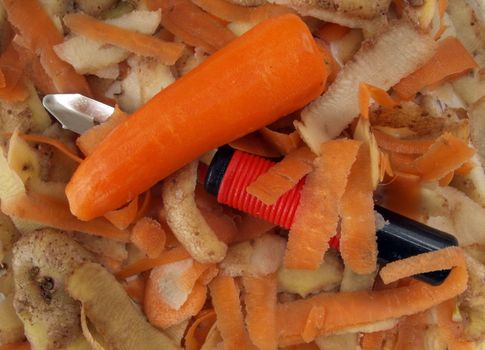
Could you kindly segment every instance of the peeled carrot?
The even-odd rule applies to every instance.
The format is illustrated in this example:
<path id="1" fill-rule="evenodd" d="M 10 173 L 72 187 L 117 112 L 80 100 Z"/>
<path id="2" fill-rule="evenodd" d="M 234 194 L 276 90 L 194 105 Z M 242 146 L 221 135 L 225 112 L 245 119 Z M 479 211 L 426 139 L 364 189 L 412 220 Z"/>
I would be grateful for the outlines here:
<path id="1" fill-rule="evenodd" d="M 239 349 L 243 350 L 250 349 L 256 349 L 251 342 L 245 329 L 239 296 L 240 291 L 232 277 L 226 276 L 219 276 L 209 284 L 213 306 L 217 316 L 217 326 L 223 339 L 225 349 Z"/>
<path id="2" fill-rule="evenodd" d="M 90 95 L 90 89 L 84 77 L 75 72 L 74 68 L 66 62 L 63 61 L 54 53 L 53 46 L 62 43 L 64 40 L 63 34 L 60 33 L 38 0 L 6 0 L 2 2 L 7 13 L 9 22 L 18 30 L 28 43 L 31 49 L 39 54 L 41 63 L 50 78 L 53 82 L 58 92 L 65 93 L 72 92 Z"/>
<path id="3" fill-rule="evenodd" d="M 258 129 L 305 105 L 322 92 L 327 75 L 318 49 L 306 25 L 296 15 L 286 15 L 263 22 L 210 57 L 194 70 L 163 90 L 114 130 L 78 168 L 66 189 L 71 209 L 76 216 L 84 220 L 99 216 L 123 205 L 182 166 L 205 152 Z"/>
<path id="4" fill-rule="evenodd" d="M 7 343 L 9 344 L 0 345 L 0 350 L 30 350 L 31 348 L 30 344 L 26 341 L 25 342 Z"/>
<path id="5" fill-rule="evenodd" d="M 284 159 L 273 166 L 265 173 L 261 175 L 246 188 L 246 191 L 256 197 L 264 203 L 269 205 L 273 204 L 285 193 L 294 187 L 305 176 L 313 170 L 313 161 L 315 157 L 314 153 L 307 147 L 302 147 L 287 155 Z"/>
<path id="6" fill-rule="evenodd" d="M 150 258 L 155 258 L 159 256 L 162 252 L 164 248 L 166 239 L 166 234 L 159 222 L 153 219 L 145 217 L 137 221 L 132 230 L 131 236 L 130 238 L 133 243 Z"/>
<path id="7" fill-rule="evenodd" d="M 147 5 L 151 10 L 162 9 L 163 14 L 161 22 L 164 28 L 180 38 L 188 45 L 201 48 L 208 53 L 213 53 L 226 45 L 237 37 L 216 18 L 205 12 L 195 5 L 189 0 L 148 0 Z"/>
<path id="8" fill-rule="evenodd" d="M 361 82 L 359 85 L 359 105 L 360 113 L 365 119 L 369 119 L 369 105 L 371 96 L 377 103 L 383 106 L 390 108 L 395 107 L 397 104 L 387 92 L 377 87 Z"/>
<path id="9" fill-rule="evenodd" d="M 123 230 L 127 228 L 135 219 L 138 212 L 138 197 L 134 198 L 129 204 L 122 208 L 108 212 L 104 216 L 107 220 L 111 222 L 116 228 Z"/>
<path id="10" fill-rule="evenodd" d="M 203 344 L 212 326 L 216 320 L 216 315 L 213 309 L 208 310 L 202 310 L 198 316 L 196 316 L 196 319 L 189 328 L 185 336 L 185 350 L 199 350 Z"/>
<path id="11" fill-rule="evenodd" d="M 316 169 L 308 175 L 301 196 L 301 202 L 297 210 L 294 222 L 290 230 L 288 243 L 284 261 L 286 267 L 302 269 L 317 269 L 322 262 L 323 256 L 328 248 L 328 241 L 336 232 L 338 221 L 338 204 L 344 192 L 351 167 L 354 162 L 361 144 L 359 141 L 341 139 L 324 143 L 321 148 L 321 157 L 316 160 Z"/>
<path id="12" fill-rule="evenodd" d="M 66 26 L 70 28 L 74 33 L 85 36 L 91 39 L 96 40 L 120 47 L 139 55 L 146 56 L 157 57 L 163 64 L 172 65 L 181 57 L 184 48 L 183 44 L 163 41 L 155 37 L 124 29 L 95 19 L 95 18 L 82 14 L 67 14 L 63 19 Z"/>
<path id="13" fill-rule="evenodd" d="M 376 270 L 377 258 L 376 230 L 375 225 L 373 193 L 373 187 L 370 160 L 370 155 L 368 147 L 361 146 L 359 150 L 357 157 L 351 169 L 346 188 L 341 200 L 340 208 L 341 222 L 340 251 L 345 264 L 351 268 L 354 272 L 362 274 L 369 274 Z"/>
<path id="14" fill-rule="evenodd" d="M 392 262 L 384 266 L 380 271 L 380 275 L 384 283 L 387 284 L 394 282 L 402 278 L 408 277 L 419 274 L 440 270 L 444 270 L 464 264 L 464 255 L 462 249 L 458 247 L 450 247 L 442 249 L 413 256 L 409 258 Z"/>
<path id="15" fill-rule="evenodd" d="M 447 175 L 448 173 L 457 169 L 470 159 L 474 155 L 475 150 L 469 146 L 462 140 L 449 133 L 445 133 L 430 147 L 426 153 L 414 160 L 413 165 L 416 170 L 416 174 L 420 176 L 422 181 L 430 181 L 437 180 Z"/>
<path id="16" fill-rule="evenodd" d="M 432 144 L 433 144 L 433 140 L 423 140 L 419 139 L 415 140 L 400 139 L 396 137 L 387 134 L 379 130 L 373 128 L 373 133 L 379 146 L 383 149 L 389 151 L 404 154 L 421 154 L 427 151 Z"/>
<path id="17" fill-rule="evenodd" d="M 436 52 L 433 56 L 426 64 L 410 75 L 404 78 L 397 84 L 393 88 L 399 97 L 405 100 L 409 100 L 424 87 L 440 83 L 448 79 L 456 76 L 478 66 L 474 59 L 457 38 L 449 37 L 441 42 Z"/>
<path id="18" fill-rule="evenodd" d="M 23 80 L 24 78 L 24 68 L 17 51 L 15 50 L 14 45 L 10 44 L 0 56 L 0 69 L 2 73 L 2 86 L 0 89 L 0 99 L 11 102 L 17 102 L 25 100 L 28 96 L 29 92 Z"/>
<path id="19" fill-rule="evenodd" d="M 329 43 L 340 39 L 344 36 L 350 31 L 349 27 L 342 26 L 338 24 L 328 22 L 330 23 L 326 23 L 321 27 L 319 28 L 316 34 L 319 38 Z"/>
<path id="20" fill-rule="evenodd" d="M 272 275 L 262 277 L 244 276 L 243 281 L 245 290 L 246 320 L 247 328 L 251 341 L 257 348 L 266 350 L 277 349 L 276 309 L 277 295 L 277 282 L 276 277 L 273 273 Z"/>
<path id="21" fill-rule="evenodd" d="M 436 307 L 436 311 L 438 327 L 439 332 L 444 340 L 449 350 L 470 350 L 475 349 L 474 342 L 467 342 L 462 340 L 463 332 L 463 323 L 454 322 L 452 319 L 456 303 L 457 303 L 456 298 L 453 298 L 442 303 Z"/>

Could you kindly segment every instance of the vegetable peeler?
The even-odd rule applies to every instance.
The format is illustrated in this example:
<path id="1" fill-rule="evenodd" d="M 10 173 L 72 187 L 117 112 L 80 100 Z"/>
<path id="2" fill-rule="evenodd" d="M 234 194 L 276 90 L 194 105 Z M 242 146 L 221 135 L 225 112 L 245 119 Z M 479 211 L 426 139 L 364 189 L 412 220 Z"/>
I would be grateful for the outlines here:
<path id="1" fill-rule="evenodd" d="M 300 193 L 306 179 L 301 180 L 295 187 L 286 193 L 274 205 L 266 205 L 245 191 L 246 187 L 261 174 L 268 170 L 275 163 L 270 160 L 266 159 L 233 149 L 228 146 L 223 146 L 218 149 L 202 179 L 206 190 L 217 197 L 218 202 L 235 208 L 261 218 L 287 229 L 291 227 L 300 199 Z M 415 255 L 457 245 L 459 245 L 455 237 L 376 205 L 375 209 L 384 219 L 385 223 L 378 228 L 377 235 L 377 242 L 380 262 L 385 263 L 395 261 Z M 53 94 L 44 96 L 43 105 L 61 124 L 65 128 L 80 134 L 86 131 L 98 123 L 108 120 L 115 108 L 79 94 Z M 417 278 L 431 284 L 438 285 L 447 277 L 449 270 L 444 270 L 418 275 Z M 333 248 L 338 248 L 338 237 L 333 237 L 329 243 Z"/>

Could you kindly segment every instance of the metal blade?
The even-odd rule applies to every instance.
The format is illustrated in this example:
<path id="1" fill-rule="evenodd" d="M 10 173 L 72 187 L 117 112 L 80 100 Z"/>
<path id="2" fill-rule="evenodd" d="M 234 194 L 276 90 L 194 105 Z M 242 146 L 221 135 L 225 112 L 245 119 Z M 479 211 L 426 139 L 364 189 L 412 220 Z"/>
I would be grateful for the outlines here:
<path id="1" fill-rule="evenodd" d="M 44 106 L 61 124 L 63 128 L 68 129 L 79 134 L 83 133 L 97 124 L 105 122 L 112 114 L 115 108 L 80 94 L 51 94 L 45 96 L 42 102 Z"/>

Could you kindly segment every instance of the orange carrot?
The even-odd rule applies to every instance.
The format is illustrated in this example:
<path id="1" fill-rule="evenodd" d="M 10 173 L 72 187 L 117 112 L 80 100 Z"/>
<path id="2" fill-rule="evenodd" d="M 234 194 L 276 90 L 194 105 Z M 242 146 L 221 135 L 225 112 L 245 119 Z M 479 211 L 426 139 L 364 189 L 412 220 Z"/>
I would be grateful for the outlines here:
<path id="1" fill-rule="evenodd" d="M 135 301 L 140 304 L 143 304 L 144 300 L 145 291 L 146 279 L 141 277 L 138 277 L 134 279 L 125 283 L 124 284 L 124 288 L 128 295 Z"/>
<path id="2" fill-rule="evenodd" d="M 281 156 L 281 152 L 275 147 L 270 143 L 265 140 L 266 139 L 256 132 L 244 136 L 240 138 L 229 143 L 232 148 L 263 157 L 268 158 L 273 158 Z"/>
<path id="3" fill-rule="evenodd" d="M 292 133 L 288 134 L 272 130 L 267 127 L 261 128 L 259 132 L 263 137 L 265 141 L 269 143 L 282 154 L 287 154 L 297 149 L 301 144 L 301 139 L 297 131 L 293 131 Z"/>
<path id="4" fill-rule="evenodd" d="M 213 280 L 209 286 L 211 294 L 213 306 L 217 316 L 217 326 L 223 339 L 225 349 L 256 349 L 251 343 L 245 329 L 239 296 L 240 291 L 232 277 L 226 276 L 219 276 Z"/>
<path id="5" fill-rule="evenodd" d="M 163 27 L 175 35 L 179 37 L 188 45 L 201 48 L 208 53 L 213 53 L 227 44 L 236 38 L 234 34 L 215 18 L 209 14 L 205 12 L 188 0 L 147 0 L 147 6 L 152 10 L 161 8 L 163 13 L 162 20 Z"/>
<path id="6" fill-rule="evenodd" d="M 193 71 L 160 92 L 126 121 L 115 129 L 77 169 L 66 189 L 72 213 L 84 220 L 99 216 L 123 205 L 177 169 L 207 151 L 260 128 L 305 105 L 321 93 L 326 79 L 326 72 L 317 47 L 306 25 L 296 15 L 286 15 L 265 21 L 234 41 L 216 54 L 211 56 Z"/>
<path id="7" fill-rule="evenodd" d="M 421 154 L 427 151 L 432 144 L 433 144 L 433 140 L 414 140 L 400 139 L 382 132 L 382 131 L 373 128 L 373 133 L 379 146 L 383 149 L 389 151 L 404 154 Z"/>
<path id="8" fill-rule="evenodd" d="M 122 208 L 108 212 L 104 216 L 107 220 L 111 222 L 114 226 L 121 230 L 126 229 L 135 219 L 138 212 L 138 197 L 134 198 L 129 204 Z"/>
<path id="9" fill-rule="evenodd" d="M 336 232 L 338 220 L 338 204 L 344 192 L 351 167 L 356 158 L 361 142 L 352 140 L 334 140 L 322 144 L 321 151 L 322 156 L 316 159 L 316 169 L 308 175 L 301 196 L 301 201 L 296 213 L 295 220 L 290 230 L 285 260 L 285 266 L 290 268 L 309 269 L 315 269 L 320 266 L 324 254 L 328 247 L 328 241 Z"/>
<path id="10" fill-rule="evenodd" d="M 206 300 L 207 292 L 207 288 L 199 283 L 196 283 L 186 302 L 177 310 L 170 307 L 160 296 L 156 282 L 150 278 L 147 282 L 146 287 L 144 305 L 144 311 L 150 323 L 160 328 L 166 328 L 177 324 L 184 321 L 197 314 L 202 308 Z"/>
<path id="11" fill-rule="evenodd" d="M 287 14 L 292 12 L 289 8 L 271 4 L 266 4 L 255 7 L 247 7 L 234 4 L 226 0 L 192 0 L 196 5 L 215 16 L 229 22 L 251 22 L 258 23 L 263 20 L 279 15 Z"/>
<path id="12" fill-rule="evenodd" d="M 17 102 L 25 100 L 28 96 L 29 92 L 23 80 L 24 78 L 24 68 L 18 53 L 15 49 L 13 44 L 10 44 L 0 56 L 0 69 L 2 73 L 2 86 L 0 89 L 0 99 L 11 102 Z"/>
<path id="13" fill-rule="evenodd" d="M 405 259 L 399 260 L 389 263 L 382 268 L 380 272 L 380 276 L 385 284 L 388 284 L 403 278 L 419 274 L 440 270 L 444 270 L 464 264 L 464 255 L 462 249 L 458 247 L 450 247 L 417 255 Z"/>
<path id="14" fill-rule="evenodd" d="M 438 327 L 440 335 L 444 339 L 449 350 L 470 350 L 475 349 L 474 342 L 467 342 L 462 340 L 463 332 L 463 324 L 458 322 L 453 321 L 452 319 L 456 303 L 457 303 L 456 298 L 453 298 L 442 303 L 436 307 L 436 311 Z"/>
<path id="15" fill-rule="evenodd" d="M 69 148 L 65 144 L 58 140 L 41 135 L 33 134 L 21 134 L 20 137 L 26 141 L 38 143 L 47 144 L 55 148 L 70 158 L 78 163 L 82 162 L 82 159 L 77 155 Z"/>
<path id="16" fill-rule="evenodd" d="M 432 181 L 437 180 L 447 175 L 448 173 L 457 169 L 470 159 L 474 155 L 475 150 L 469 146 L 462 140 L 449 133 L 445 133 L 435 141 L 426 153 L 414 160 L 413 165 L 416 170 L 416 174 L 420 176 L 422 181 Z"/>
<path id="17" fill-rule="evenodd" d="M 23 342 L 9 343 L 8 344 L 0 345 L 0 350 L 30 350 L 31 348 L 30 344 L 26 341 Z"/>
<path id="18" fill-rule="evenodd" d="M 138 274 L 142 272 L 147 271 L 155 267 L 163 265 L 190 258 L 190 256 L 184 248 L 180 247 L 175 248 L 162 252 L 160 256 L 156 258 L 150 259 L 152 258 L 142 259 L 132 264 L 125 267 L 120 271 L 115 274 L 117 278 L 122 279 Z"/>
<path id="19" fill-rule="evenodd" d="M 349 27 L 342 26 L 338 24 L 328 22 L 330 23 L 326 23 L 321 27 L 319 28 L 316 34 L 319 38 L 329 43 L 340 39 L 344 36 L 350 31 Z"/>
<path id="20" fill-rule="evenodd" d="M 64 40 L 63 34 L 60 33 L 38 0 L 24 0 L 20 1 L 12 0 L 4 0 L 3 4 L 7 13 L 9 22 L 16 28 L 27 42 L 32 51 L 40 54 L 40 59 L 41 63 L 48 75 L 52 80 L 57 91 L 63 93 L 74 92 L 86 95 L 90 95 L 90 89 L 84 77 L 75 72 L 74 68 L 66 62 L 63 61 L 54 53 L 53 46 L 62 43 Z"/>
<path id="21" fill-rule="evenodd" d="M 466 175 L 470 173 L 473 169 L 475 166 L 473 162 L 471 161 L 467 161 L 461 166 L 457 169 L 455 170 L 455 174 L 462 175 Z"/>
<path id="22" fill-rule="evenodd" d="M 261 175 L 246 188 L 247 192 L 256 197 L 264 203 L 269 205 L 273 204 L 285 193 L 294 187 L 305 176 L 313 170 L 312 163 L 315 157 L 314 153 L 307 147 L 302 147 L 287 155 L 284 159 L 273 166 L 265 173 Z"/>
<path id="23" fill-rule="evenodd" d="M 104 218 L 98 218 L 87 222 L 78 220 L 70 212 L 66 202 L 40 194 L 32 193 L 28 195 L 22 195 L 7 201 L 2 201 L 1 206 L 3 212 L 8 215 L 19 218 L 26 219 L 52 227 L 70 231 L 77 231 L 87 233 L 121 241 L 128 241 L 129 236 L 127 232 L 116 228 Z"/>
<path id="24" fill-rule="evenodd" d="M 409 100 L 424 87 L 440 83 L 456 76 L 478 66 L 472 57 L 458 39 L 452 37 L 448 37 L 440 43 L 438 49 L 431 59 L 426 64 L 410 75 L 402 79 L 399 83 L 395 85 L 393 89 L 401 99 Z"/>
<path id="25" fill-rule="evenodd" d="M 439 182 L 439 186 L 444 187 L 448 186 L 450 184 L 453 179 L 454 175 L 454 171 L 451 171 L 443 177 L 439 179 L 438 184 Z"/>
<path id="26" fill-rule="evenodd" d="M 362 274 L 372 273 L 376 269 L 377 259 L 377 252 L 375 220 L 374 214 L 373 189 L 370 159 L 370 155 L 368 147 L 360 147 L 357 157 L 353 165 L 349 175 L 346 188 L 341 200 L 340 206 L 341 224 L 340 249 L 341 254 L 346 266 L 349 266 L 354 272 Z"/>
<path id="27" fill-rule="evenodd" d="M 387 184 L 382 185 L 383 199 L 381 204 L 388 208 L 408 217 L 416 219 L 419 218 L 420 188 L 420 178 L 416 175 L 396 172 L 394 178 Z"/>
<path id="28" fill-rule="evenodd" d="M 433 286 L 420 281 L 401 287 L 370 292 L 366 291 L 331 293 L 322 293 L 305 299 L 279 304 L 277 310 L 277 318 L 280 335 L 279 346 L 285 346 L 303 342 L 302 335 L 309 315 L 312 308 L 317 306 L 325 308 L 325 320 L 318 330 L 318 335 L 323 335 L 347 328 L 397 317 L 409 315 L 424 311 L 463 292 L 467 286 L 468 276 L 466 266 L 462 265 L 452 269 L 446 280 L 440 286 Z"/>
<path id="29" fill-rule="evenodd" d="M 132 230 L 131 236 L 130 238 L 133 244 L 143 252 L 150 258 L 155 258 L 159 256 L 162 252 L 164 248 L 166 239 L 166 234 L 159 222 L 153 219 L 145 217 L 137 221 Z"/>
<path id="30" fill-rule="evenodd" d="M 137 54 L 143 56 L 157 57 L 162 63 L 169 65 L 173 65 L 181 56 L 185 47 L 180 43 L 168 42 L 163 41 L 155 37 L 124 29 L 95 19 L 95 18 L 82 14 L 67 14 L 63 19 L 66 26 L 70 28 L 76 34 L 85 36 L 91 39 L 120 47 Z"/>
<path id="31" fill-rule="evenodd" d="M 185 350 L 199 350 L 203 344 L 206 338 L 209 331 L 216 320 L 216 315 L 213 309 L 208 310 L 203 310 L 196 318 L 196 319 L 189 328 L 185 336 Z"/>
<path id="32" fill-rule="evenodd" d="M 369 119 L 369 114 L 368 109 L 371 97 L 379 104 L 385 107 L 391 108 L 396 106 L 397 104 L 392 97 L 387 94 L 387 92 L 377 87 L 361 82 L 359 85 L 359 105 L 360 113 L 365 119 Z"/>
<path id="33" fill-rule="evenodd" d="M 259 349 L 277 349 L 276 309 L 277 289 L 277 282 L 275 274 L 268 276 L 261 277 L 243 276 L 243 282 L 245 290 L 246 319 L 247 329 L 252 343 Z"/>
<path id="34" fill-rule="evenodd" d="M 414 315 L 410 315 L 399 322 L 397 340 L 394 346 L 393 350 L 406 350 L 410 349 L 423 350 L 425 349 L 425 334 L 427 326 L 427 316 L 425 312 L 421 312 Z"/>
<path id="35" fill-rule="evenodd" d="M 380 332 L 366 333 L 363 334 L 362 343 L 362 350 L 381 350 L 382 348 L 383 343 L 385 339 L 386 333 L 385 331 L 378 331 Z"/>

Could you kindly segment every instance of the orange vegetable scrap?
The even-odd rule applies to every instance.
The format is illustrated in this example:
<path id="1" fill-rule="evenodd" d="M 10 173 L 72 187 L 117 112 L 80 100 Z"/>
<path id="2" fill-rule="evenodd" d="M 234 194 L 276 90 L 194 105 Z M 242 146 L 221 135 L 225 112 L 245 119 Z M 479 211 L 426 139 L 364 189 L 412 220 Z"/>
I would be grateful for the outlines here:
<path id="1" fill-rule="evenodd" d="M 120 47 L 137 54 L 143 56 L 157 57 L 163 64 L 171 65 L 175 63 L 181 56 L 185 47 L 180 43 L 168 42 L 163 41 L 155 37 L 124 29 L 95 19 L 95 18 L 82 14 L 68 14 L 63 19 L 66 26 L 73 32 L 79 35 L 83 35 L 91 39 L 96 40 Z"/>
<path id="2" fill-rule="evenodd" d="M 259 349 L 276 350 L 277 346 L 276 312 L 277 294 L 277 282 L 276 277 L 273 273 L 272 275 L 260 277 L 246 276 L 243 277 L 243 283 L 245 291 L 244 299 L 246 307 L 246 323 L 249 336 L 253 344 Z"/>
<path id="3" fill-rule="evenodd" d="M 213 306 L 217 316 L 217 327 L 220 332 L 224 342 L 224 349 L 239 349 L 243 350 L 250 349 L 256 349 L 256 347 L 252 344 L 246 331 L 240 301 L 240 292 L 233 278 L 228 276 L 219 276 L 213 280 L 209 286 L 211 294 Z"/>
<path id="4" fill-rule="evenodd" d="M 322 54 L 324 59 L 324 62 L 326 66 L 329 73 L 327 80 L 327 84 L 331 84 L 336 78 L 341 69 L 341 67 L 337 60 L 336 60 L 329 47 L 325 42 L 321 41 L 317 41 L 317 43 Z"/>
<path id="5" fill-rule="evenodd" d="M 377 350 L 381 349 L 384 342 L 386 336 L 386 332 L 384 331 L 380 331 L 378 332 L 368 333 L 364 333 L 362 339 L 362 350 Z"/>
<path id="6" fill-rule="evenodd" d="M 9 344 L 0 345 L 0 350 L 30 350 L 31 348 L 30 344 L 26 341 L 25 342 L 7 343 Z"/>
<path id="7" fill-rule="evenodd" d="M 229 143 L 231 147 L 237 150 L 267 158 L 273 158 L 281 156 L 281 152 L 269 142 L 259 133 L 255 132 L 244 136 Z"/>
<path id="8" fill-rule="evenodd" d="M 0 69 L 2 78 L 0 90 L 0 99 L 10 102 L 17 102 L 25 100 L 28 96 L 29 92 L 24 82 L 24 68 L 20 59 L 19 55 L 11 43 L 0 56 Z"/>
<path id="9" fill-rule="evenodd" d="M 340 249 L 341 254 L 346 266 L 349 266 L 354 272 L 362 274 L 368 274 L 375 271 L 377 262 L 377 252 L 375 220 L 374 213 L 373 189 L 369 149 L 366 147 L 361 147 L 349 175 L 346 188 L 341 200 L 340 206 L 341 224 Z"/>
<path id="10" fill-rule="evenodd" d="M 145 295 L 145 291 L 146 279 L 141 277 L 138 277 L 125 283 L 124 284 L 124 288 L 127 293 L 132 299 L 140 304 L 143 304 Z"/>
<path id="11" fill-rule="evenodd" d="M 30 134 L 21 134 L 20 137 L 25 141 L 38 143 L 47 144 L 55 148 L 70 158 L 78 163 L 82 162 L 82 158 L 81 158 L 73 151 L 67 146 L 59 140 L 47 137 L 42 135 Z"/>
<path id="12" fill-rule="evenodd" d="M 129 204 L 124 207 L 117 210 L 111 211 L 105 214 L 104 217 L 109 221 L 116 227 L 122 230 L 127 228 L 135 219 L 138 212 L 138 197 L 134 198 Z"/>
<path id="13" fill-rule="evenodd" d="M 449 133 L 445 133 L 435 141 L 426 153 L 414 160 L 413 165 L 415 169 L 415 173 L 420 176 L 422 181 L 430 181 L 439 180 L 460 167 L 470 159 L 475 154 L 475 150 L 469 146 L 466 142 Z"/>
<path id="14" fill-rule="evenodd" d="M 329 43 L 340 39 L 347 34 L 350 30 L 350 28 L 334 23 L 326 23 L 321 27 L 319 28 L 316 34 L 319 38 Z"/>
<path id="15" fill-rule="evenodd" d="M 203 310 L 197 315 L 195 320 L 189 328 L 185 336 L 185 346 L 186 350 L 199 350 L 203 344 L 211 328 L 216 321 L 216 315 L 214 310 L 211 309 L 207 310 Z"/>
<path id="16" fill-rule="evenodd" d="M 361 82 L 359 86 L 359 107 L 360 113 L 365 119 L 369 119 L 369 113 L 368 109 L 371 97 L 379 104 L 385 107 L 391 108 L 397 105 L 396 101 L 385 91 L 377 87 Z"/>
<path id="17" fill-rule="evenodd" d="M 433 140 L 413 139 L 410 140 L 406 139 L 401 139 L 387 134 L 377 129 L 373 129 L 373 133 L 379 146 L 383 149 L 387 151 L 399 153 L 404 154 L 421 154 L 426 152 L 433 143 Z"/>
<path id="18" fill-rule="evenodd" d="M 388 183 L 381 186 L 383 196 L 381 204 L 390 209 L 408 217 L 416 219 L 419 218 L 419 208 L 420 198 L 421 182 L 419 176 L 400 172 L 396 172 L 395 175 Z"/>
<path id="19" fill-rule="evenodd" d="M 148 217 L 145 217 L 138 220 L 132 229 L 131 236 L 130 238 L 133 244 L 150 258 L 156 258 L 161 254 L 165 246 L 166 234 L 159 222 Z"/>
<path id="20" fill-rule="evenodd" d="M 473 342 L 469 342 L 463 341 L 463 324 L 460 322 L 453 322 L 453 315 L 457 301 L 455 297 L 442 303 L 436 307 L 436 311 L 438 327 L 440 334 L 443 338 L 449 350 L 472 350 L 476 348 Z"/>
<path id="21" fill-rule="evenodd" d="M 422 349 L 425 349 L 425 335 L 427 327 L 427 316 L 426 312 L 421 312 L 416 314 L 412 315 L 406 317 L 400 321 L 397 327 L 398 334 L 396 343 L 394 346 L 393 350 Z"/>
<path id="22" fill-rule="evenodd" d="M 268 205 L 272 205 L 285 193 L 293 188 L 305 176 L 312 171 L 313 167 L 312 163 L 315 157 L 314 153 L 308 147 L 302 147 L 290 153 L 281 161 L 277 163 L 264 173 L 254 180 L 246 189 L 246 191 Z"/>
<path id="23" fill-rule="evenodd" d="M 315 160 L 316 169 L 308 175 L 301 196 L 301 201 L 296 213 L 294 222 L 290 230 L 286 254 L 284 262 L 287 268 L 316 269 L 320 266 L 324 254 L 328 248 L 328 241 L 336 232 L 338 220 L 338 204 L 344 193 L 351 167 L 355 160 L 361 144 L 359 141 L 339 139 L 323 143 L 321 149 L 321 156 Z"/>
<path id="24" fill-rule="evenodd" d="M 457 77 L 459 74 L 463 74 L 469 70 L 478 66 L 474 59 L 457 38 L 449 37 L 442 41 L 433 57 L 427 63 L 410 75 L 404 78 L 397 84 L 393 88 L 394 90 L 401 99 L 408 100 L 415 96 L 422 88 L 432 85 L 441 83 L 449 79 Z"/>
<path id="25" fill-rule="evenodd" d="M 287 154 L 295 150 L 300 146 L 302 142 L 300 137 L 297 131 L 293 131 L 292 133 L 288 134 L 272 130 L 267 127 L 262 128 L 258 131 L 263 137 L 265 141 L 269 143 L 282 154 L 286 155 Z"/>

